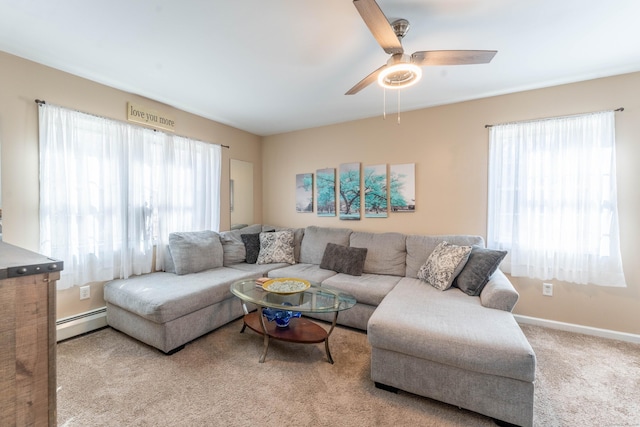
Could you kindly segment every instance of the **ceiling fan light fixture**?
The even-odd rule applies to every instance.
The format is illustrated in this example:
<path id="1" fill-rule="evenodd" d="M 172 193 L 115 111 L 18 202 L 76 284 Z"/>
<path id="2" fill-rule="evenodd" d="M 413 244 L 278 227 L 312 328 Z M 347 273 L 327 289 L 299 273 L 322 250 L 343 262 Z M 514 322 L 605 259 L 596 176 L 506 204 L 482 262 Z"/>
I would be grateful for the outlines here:
<path id="1" fill-rule="evenodd" d="M 392 89 L 398 89 L 412 86 L 420 80 L 422 76 L 422 71 L 420 67 L 410 62 L 396 62 L 384 68 L 378 75 L 378 84 L 382 87 Z"/>

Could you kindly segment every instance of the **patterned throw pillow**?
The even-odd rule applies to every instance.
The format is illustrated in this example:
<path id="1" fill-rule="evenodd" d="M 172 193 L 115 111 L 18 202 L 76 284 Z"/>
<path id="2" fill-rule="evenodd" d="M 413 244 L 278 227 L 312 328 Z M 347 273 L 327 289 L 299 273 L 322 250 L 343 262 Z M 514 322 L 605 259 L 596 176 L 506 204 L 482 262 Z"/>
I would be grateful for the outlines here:
<path id="1" fill-rule="evenodd" d="M 291 230 L 285 230 L 281 231 L 260 233 L 260 250 L 257 261 L 257 264 L 283 263 L 295 264 L 294 249 L 294 232 Z"/>
<path id="2" fill-rule="evenodd" d="M 417 275 L 418 278 L 426 282 L 437 289 L 444 291 L 450 287 L 454 279 L 460 272 L 466 263 L 472 248 L 471 246 L 459 246 L 443 241 L 435 248 L 428 258 L 426 262 L 420 269 Z"/>

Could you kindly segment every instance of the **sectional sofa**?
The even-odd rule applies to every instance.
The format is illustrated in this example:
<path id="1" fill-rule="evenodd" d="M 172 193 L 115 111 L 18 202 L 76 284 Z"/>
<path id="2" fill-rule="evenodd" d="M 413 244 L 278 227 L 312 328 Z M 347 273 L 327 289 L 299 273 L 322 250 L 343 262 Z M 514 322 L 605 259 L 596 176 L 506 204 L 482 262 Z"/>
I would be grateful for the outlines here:
<path id="1" fill-rule="evenodd" d="M 188 342 L 242 316 L 242 305 L 229 291 L 230 285 L 237 280 L 262 277 L 299 277 L 353 294 L 357 301 L 356 306 L 339 314 L 337 323 L 366 331 L 372 348 L 371 376 L 377 387 L 393 391 L 400 389 L 484 414 L 500 421 L 523 426 L 532 426 L 536 356 L 511 313 L 519 297 L 507 278 L 497 267 L 504 254 L 486 249 L 481 236 L 461 235 L 427 236 L 353 231 L 349 229 L 311 226 L 304 229 L 290 229 L 256 224 L 237 230 L 222 232 L 173 233 L 170 237 L 166 271 L 109 282 L 105 286 L 108 325 L 169 354 L 181 349 Z"/>

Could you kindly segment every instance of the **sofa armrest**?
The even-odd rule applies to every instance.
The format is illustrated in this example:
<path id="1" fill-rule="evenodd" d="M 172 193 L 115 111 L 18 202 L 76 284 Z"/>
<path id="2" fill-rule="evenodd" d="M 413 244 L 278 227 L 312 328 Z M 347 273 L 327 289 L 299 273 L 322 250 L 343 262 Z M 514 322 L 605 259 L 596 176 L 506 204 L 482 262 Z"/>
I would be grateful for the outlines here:
<path id="1" fill-rule="evenodd" d="M 511 312 L 513 309 L 519 298 L 519 294 L 508 279 L 501 270 L 498 269 L 490 278 L 489 282 L 484 287 L 480 295 L 481 304 L 486 307 Z"/>

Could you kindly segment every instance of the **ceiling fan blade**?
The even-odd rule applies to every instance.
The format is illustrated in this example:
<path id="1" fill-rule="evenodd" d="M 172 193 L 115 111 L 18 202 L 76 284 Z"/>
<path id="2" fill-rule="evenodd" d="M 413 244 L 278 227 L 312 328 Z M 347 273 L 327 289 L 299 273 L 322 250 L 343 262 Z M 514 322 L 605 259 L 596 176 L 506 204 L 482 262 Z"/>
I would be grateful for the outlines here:
<path id="1" fill-rule="evenodd" d="M 378 5 L 374 0 L 354 0 L 353 2 L 365 23 L 379 44 L 387 54 L 404 53 L 403 48 L 401 43 L 395 33 L 386 17 Z"/>
<path id="2" fill-rule="evenodd" d="M 489 63 L 498 51 L 482 50 L 438 50 L 436 51 L 417 51 L 411 55 L 411 62 L 419 66 L 431 66 L 454 65 L 481 64 Z"/>
<path id="3" fill-rule="evenodd" d="M 344 95 L 352 95 L 357 93 L 364 88 L 377 80 L 379 74 L 387 65 L 385 64 L 370 74 L 359 82 L 348 91 Z"/>

